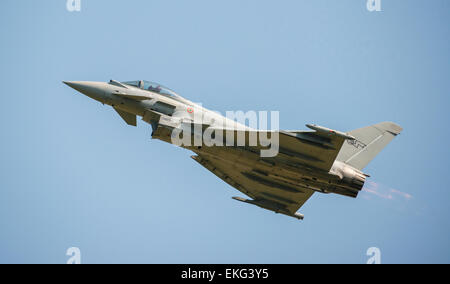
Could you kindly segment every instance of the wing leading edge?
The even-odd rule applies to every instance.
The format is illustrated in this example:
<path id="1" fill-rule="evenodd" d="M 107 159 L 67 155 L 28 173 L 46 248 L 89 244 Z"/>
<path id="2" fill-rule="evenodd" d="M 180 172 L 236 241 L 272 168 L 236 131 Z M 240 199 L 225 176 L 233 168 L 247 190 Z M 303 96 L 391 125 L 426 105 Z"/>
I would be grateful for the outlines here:
<path id="1" fill-rule="evenodd" d="M 306 168 L 317 170 L 328 173 L 332 166 L 343 144 L 346 139 L 351 140 L 355 138 L 344 133 L 318 126 L 312 125 L 308 125 L 308 127 L 314 127 L 315 131 L 239 131 L 241 130 L 234 131 L 234 141 L 237 141 L 239 137 L 244 137 L 245 145 L 244 149 L 256 153 L 260 153 L 260 151 L 269 149 L 266 147 L 261 147 L 263 143 L 259 136 L 271 138 L 274 134 L 278 135 L 278 154 L 274 157 L 270 158 L 269 160 Z M 252 136 L 257 138 L 256 146 L 248 146 Z M 220 131 L 222 136 L 226 136 L 222 133 L 226 130 L 228 136 L 228 130 L 218 129 L 211 131 Z M 236 146 L 231 146 L 231 148 L 236 148 Z"/>
<path id="2" fill-rule="evenodd" d="M 299 183 L 292 182 L 273 173 L 261 171 L 260 164 L 269 162 L 274 167 L 281 165 L 305 169 L 311 171 L 317 171 L 328 174 L 345 140 L 353 140 L 353 137 L 345 133 L 314 125 L 307 125 L 316 131 L 284 131 L 276 132 L 279 136 L 279 152 L 277 156 L 269 158 L 257 159 L 244 155 L 232 158 L 231 152 L 239 151 L 239 147 L 229 147 L 224 151 L 220 150 L 207 153 L 193 150 L 197 155 L 192 158 L 225 182 L 251 198 L 247 199 L 233 196 L 235 200 L 258 206 L 265 209 L 290 216 L 299 219 L 304 219 L 303 215 L 297 212 L 310 198 L 315 191 Z M 254 155 L 264 148 L 259 146 L 247 146 L 240 150 Z M 248 140 L 252 132 L 245 131 L 245 135 L 236 130 L 234 136 L 244 135 Z M 242 159 L 248 159 L 245 163 Z"/>
<path id="3" fill-rule="evenodd" d="M 228 161 L 215 158 L 211 156 L 198 155 L 191 157 L 197 162 L 221 179 L 246 195 L 252 198 L 251 200 L 235 197 L 233 199 L 255 205 L 265 209 L 300 219 L 303 219 L 303 215 L 296 213 L 313 194 L 315 192 L 307 188 L 303 188 L 276 180 L 269 178 L 264 174 L 253 168 L 239 165 Z"/>

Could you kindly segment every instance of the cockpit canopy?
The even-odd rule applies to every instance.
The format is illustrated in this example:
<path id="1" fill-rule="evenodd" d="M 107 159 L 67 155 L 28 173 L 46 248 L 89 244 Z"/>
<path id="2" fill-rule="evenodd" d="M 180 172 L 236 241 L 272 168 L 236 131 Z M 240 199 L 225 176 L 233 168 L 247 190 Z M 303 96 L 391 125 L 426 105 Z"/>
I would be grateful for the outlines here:
<path id="1" fill-rule="evenodd" d="M 124 84 L 142 89 L 157 93 L 168 96 L 174 98 L 179 98 L 179 97 L 175 92 L 168 88 L 160 84 L 153 82 L 142 80 L 138 81 L 134 81 L 122 82 Z"/>

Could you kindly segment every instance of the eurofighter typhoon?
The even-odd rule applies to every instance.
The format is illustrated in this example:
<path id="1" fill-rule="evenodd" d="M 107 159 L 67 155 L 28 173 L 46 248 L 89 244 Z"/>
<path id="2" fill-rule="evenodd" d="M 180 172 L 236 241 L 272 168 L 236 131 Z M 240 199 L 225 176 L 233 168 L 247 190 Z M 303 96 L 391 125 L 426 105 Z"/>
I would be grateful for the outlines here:
<path id="1" fill-rule="evenodd" d="M 362 171 L 375 156 L 403 130 L 400 126 L 391 122 L 384 122 L 345 133 L 313 124 L 306 124 L 310 131 L 259 130 L 219 114 L 207 109 L 180 96 L 173 91 L 157 83 L 142 81 L 120 82 L 112 80 L 108 82 L 63 82 L 68 86 L 95 100 L 112 107 L 128 125 L 137 126 L 137 115 L 153 127 L 152 137 L 187 149 L 196 154 L 191 157 L 201 165 L 234 188 L 245 194 L 249 198 L 233 197 L 233 199 L 302 220 L 305 216 L 297 212 L 315 192 L 327 194 L 333 193 L 355 198 L 362 189 L 368 175 Z"/>

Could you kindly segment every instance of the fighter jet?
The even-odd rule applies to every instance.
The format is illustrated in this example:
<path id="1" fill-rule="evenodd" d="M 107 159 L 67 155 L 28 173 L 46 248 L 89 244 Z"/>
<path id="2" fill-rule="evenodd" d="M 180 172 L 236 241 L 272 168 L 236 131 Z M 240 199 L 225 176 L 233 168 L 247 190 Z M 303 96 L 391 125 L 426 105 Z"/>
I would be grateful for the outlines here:
<path id="1" fill-rule="evenodd" d="M 192 159 L 234 188 L 248 197 L 233 197 L 235 200 L 302 220 L 304 215 L 297 212 L 314 193 L 335 194 L 356 198 L 363 187 L 369 175 L 362 171 L 375 156 L 403 130 L 400 126 L 391 122 L 383 122 L 351 131 L 346 133 L 313 124 L 305 125 L 312 130 L 304 131 L 258 130 L 223 116 L 200 105 L 192 102 L 160 84 L 147 81 L 137 81 L 121 82 L 113 80 L 107 82 L 63 82 L 68 86 L 95 100 L 112 107 L 128 125 L 137 126 L 137 115 L 152 127 L 152 138 L 179 146 L 194 152 Z M 276 148 L 276 153 L 269 154 L 271 147 Z"/>

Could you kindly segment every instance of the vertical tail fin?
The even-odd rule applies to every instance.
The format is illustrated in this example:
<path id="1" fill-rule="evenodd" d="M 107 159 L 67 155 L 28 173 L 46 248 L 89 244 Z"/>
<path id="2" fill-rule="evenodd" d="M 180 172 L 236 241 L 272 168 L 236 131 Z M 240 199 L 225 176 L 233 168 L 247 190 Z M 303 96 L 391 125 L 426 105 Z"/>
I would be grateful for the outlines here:
<path id="1" fill-rule="evenodd" d="M 349 165 L 360 170 L 367 166 L 368 163 L 376 157 L 381 151 L 384 148 L 404 129 L 398 125 L 391 122 L 384 122 L 377 124 L 352 131 L 347 134 L 355 137 L 357 139 L 352 141 L 348 140 L 342 147 L 338 155 L 337 160 L 344 162 Z"/>

